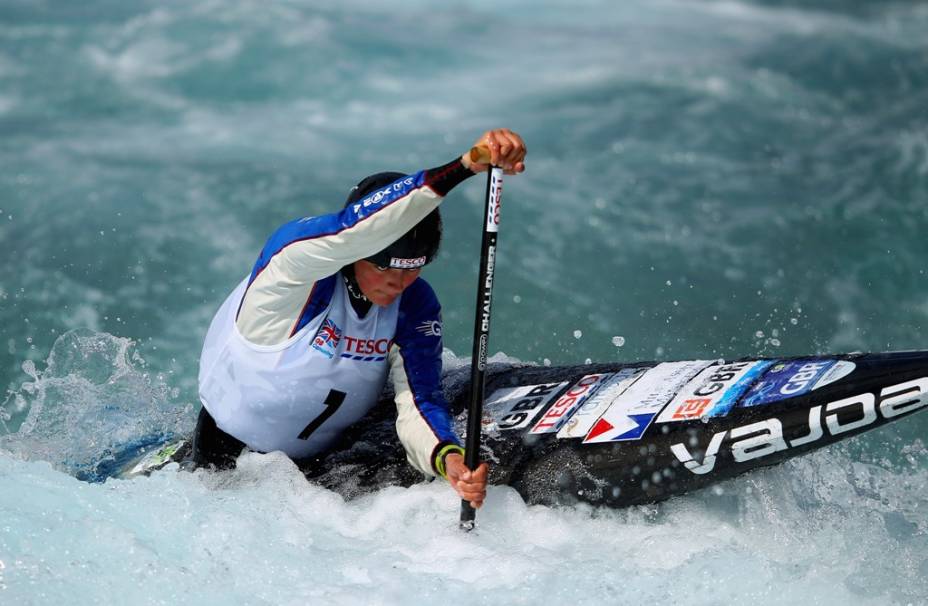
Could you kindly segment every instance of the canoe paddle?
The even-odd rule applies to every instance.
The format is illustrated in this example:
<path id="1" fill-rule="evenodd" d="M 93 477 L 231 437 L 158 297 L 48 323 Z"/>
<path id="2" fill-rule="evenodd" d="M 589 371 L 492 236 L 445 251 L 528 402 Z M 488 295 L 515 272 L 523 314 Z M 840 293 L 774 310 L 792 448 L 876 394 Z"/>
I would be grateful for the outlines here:
<path id="1" fill-rule="evenodd" d="M 471 399 L 469 404 L 465 446 L 465 464 L 471 470 L 476 470 L 480 462 L 479 456 L 488 346 L 493 282 L 500 215 L 500 209 L 504 170 L 493 165 L 488 172 L 481 249 L 480 270 L 477 293 L 471 374 Z M 462 530 L 469 531 L 475 528 L 475 509 L 463 498 L 459 525 Z M 488 148 L 478 146 L 471 149 L 470 157 L 473 162 L 490 163 Z"/>

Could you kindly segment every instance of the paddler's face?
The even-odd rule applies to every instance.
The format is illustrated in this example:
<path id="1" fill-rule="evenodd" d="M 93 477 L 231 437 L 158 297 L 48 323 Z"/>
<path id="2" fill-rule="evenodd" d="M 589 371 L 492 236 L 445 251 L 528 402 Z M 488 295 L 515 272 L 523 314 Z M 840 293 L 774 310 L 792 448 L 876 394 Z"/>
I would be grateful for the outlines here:
<path id="1" fill-rule="evenodd" d="M 380 306 L 390 305 L 419 275 L 421 269 L 411 269 L 381 268 L 365 259 L 354 263 L 355 276 L 362 293 L 374 304 Z"/>

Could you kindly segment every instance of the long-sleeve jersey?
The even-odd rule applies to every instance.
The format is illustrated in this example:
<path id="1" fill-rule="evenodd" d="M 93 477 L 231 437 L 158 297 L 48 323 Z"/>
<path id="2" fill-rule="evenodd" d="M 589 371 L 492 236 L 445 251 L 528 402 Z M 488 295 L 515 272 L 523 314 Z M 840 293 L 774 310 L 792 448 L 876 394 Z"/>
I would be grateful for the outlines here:
<path id="1" fill-rule="evenodd" d="M 423 219 L 455 185 L 471 174 L 457 159 L 447 165 L 407 176 L 332 214 L 301 219 L 285 224 L 270 237 L 249 276 L 231 293 L 212 321 L 200 361 L 200 398 L 221 429 L 258 451 L 280 450 L 297 459 L 324 451 L 345 428 L 362 418 L 377 402 L 387 376 L 392 380 L 398 412 L 397 431 L 411 464 L 428 475 L 443 475 L 443 454 L 460 448 L 441 388 L 441 309 L 431 287 L 419 277 L 388 307 L 373 306 L 362 319 L 352 307 L 339 269 L 381 251 Z"/>

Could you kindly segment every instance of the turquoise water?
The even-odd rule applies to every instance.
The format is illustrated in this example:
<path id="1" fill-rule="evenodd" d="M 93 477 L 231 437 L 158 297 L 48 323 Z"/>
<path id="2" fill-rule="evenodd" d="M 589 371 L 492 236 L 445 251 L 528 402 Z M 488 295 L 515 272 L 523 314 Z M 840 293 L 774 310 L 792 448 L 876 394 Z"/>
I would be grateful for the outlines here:
<path id="1" fill-rule="evenodd" d="M 370 172 L 431 167 L 462 153 L 485 128 L 505 125 L 523 134 L 530 148 L 527 173 L 506 180 L 491 351 L 541 364 L 921 349 L 928 317 L 928 242 L 928 7 L 916 2 L 548 1 L 500 3 L 172 1 L 5 2 L 0 6 L 0 353 L 0 481 L 0 603 L 49 603 L 78 594 L 87 603 L 119 603 L 123 594 L 151 604 L 192 596 L 206 603 L 359 603 L 381 586 L 380 603 L 464 599 L 474 590 L 484 603 L 551 602 L 582 585 L 588 603 L 661 598 L 708 604 L 750 598 L 768 603 L 922 603 L 928 593 L 928 456 L 922 442 L 928 418 L 915 417 L 811 457 L 657 507 L 618 512 L 527 508 L 505 488 L 492 492 L 482 536 L 468 540 L 452 532 L 456 502 L 438 485 L 388 491 L 351 504 L 306 483 L 282 461 L 260 456 L 231 480 L 186 473 L 92 487 L 70 477 L 117 444 L 151 434 L 189 431 L 196 413 L 196 363 L 205 327 L 224 296 L 250 268 L 268 233 L 285 220 L 338 208 L 351 184 Z M 476 178 L 455 191 L 444 206 L 445 248 L 426 275 L 443 301 L 448 354 L 469 357 L 483 182 Z"/>

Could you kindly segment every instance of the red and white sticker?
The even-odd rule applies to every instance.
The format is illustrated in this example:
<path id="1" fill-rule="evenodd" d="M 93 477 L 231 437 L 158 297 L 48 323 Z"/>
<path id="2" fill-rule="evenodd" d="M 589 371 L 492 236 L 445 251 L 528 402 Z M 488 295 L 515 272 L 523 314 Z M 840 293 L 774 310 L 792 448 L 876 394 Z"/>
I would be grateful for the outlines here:
<path id="1" fill-rule="evenodd" d="M 607 442 L 617 440 L 635 440 L 640 438 L 656 416 L 683 386 L 701 371 L 712 363 L 711 361 L 683 361 L 662 363 L 648 370 L 621 395 L 617 398 L 593 426 L 584 439 L 584 443 Z"/>
<path id="2" fill-rule="evenodd" d="M 494 233 L 498 232 L 500 220 L 501 204 L 501 197 L 503 185 L 503 169 L 495 167 L 491 169 L 491 173 L 489 189 L 486 231 Z"/>
<path id="3" fill-rule="evenodd" d="M 484 407 L 484 417 L 482 421 L 483 428 L 489 431 L 520 429 L 528 427 L 537 415 L 568 383 L 561 382 L 497 389 L 486 401 Z"/>
<path id="4" fill-rule="evenodd" d="M 534 426 L 530 433 L 537 434 L 556 432 L 566 423 L 572 413 L 579 408 L 582 403 L 595 392 L 595 391 L 611 373 L 593 374 L 584 376 L 566 391 L 545 413 Z"/>
<path id="5" fill-rule="evenodd" d="M 585 437 L 594 424 L 616 399 L 632 385 L 648 369 L 642 368 L 629 368 L 620 370 L 604 381 L 594 394 L 589 397 L 561 428 L 557 434 L 557 438 L 581 438 Z"/>

